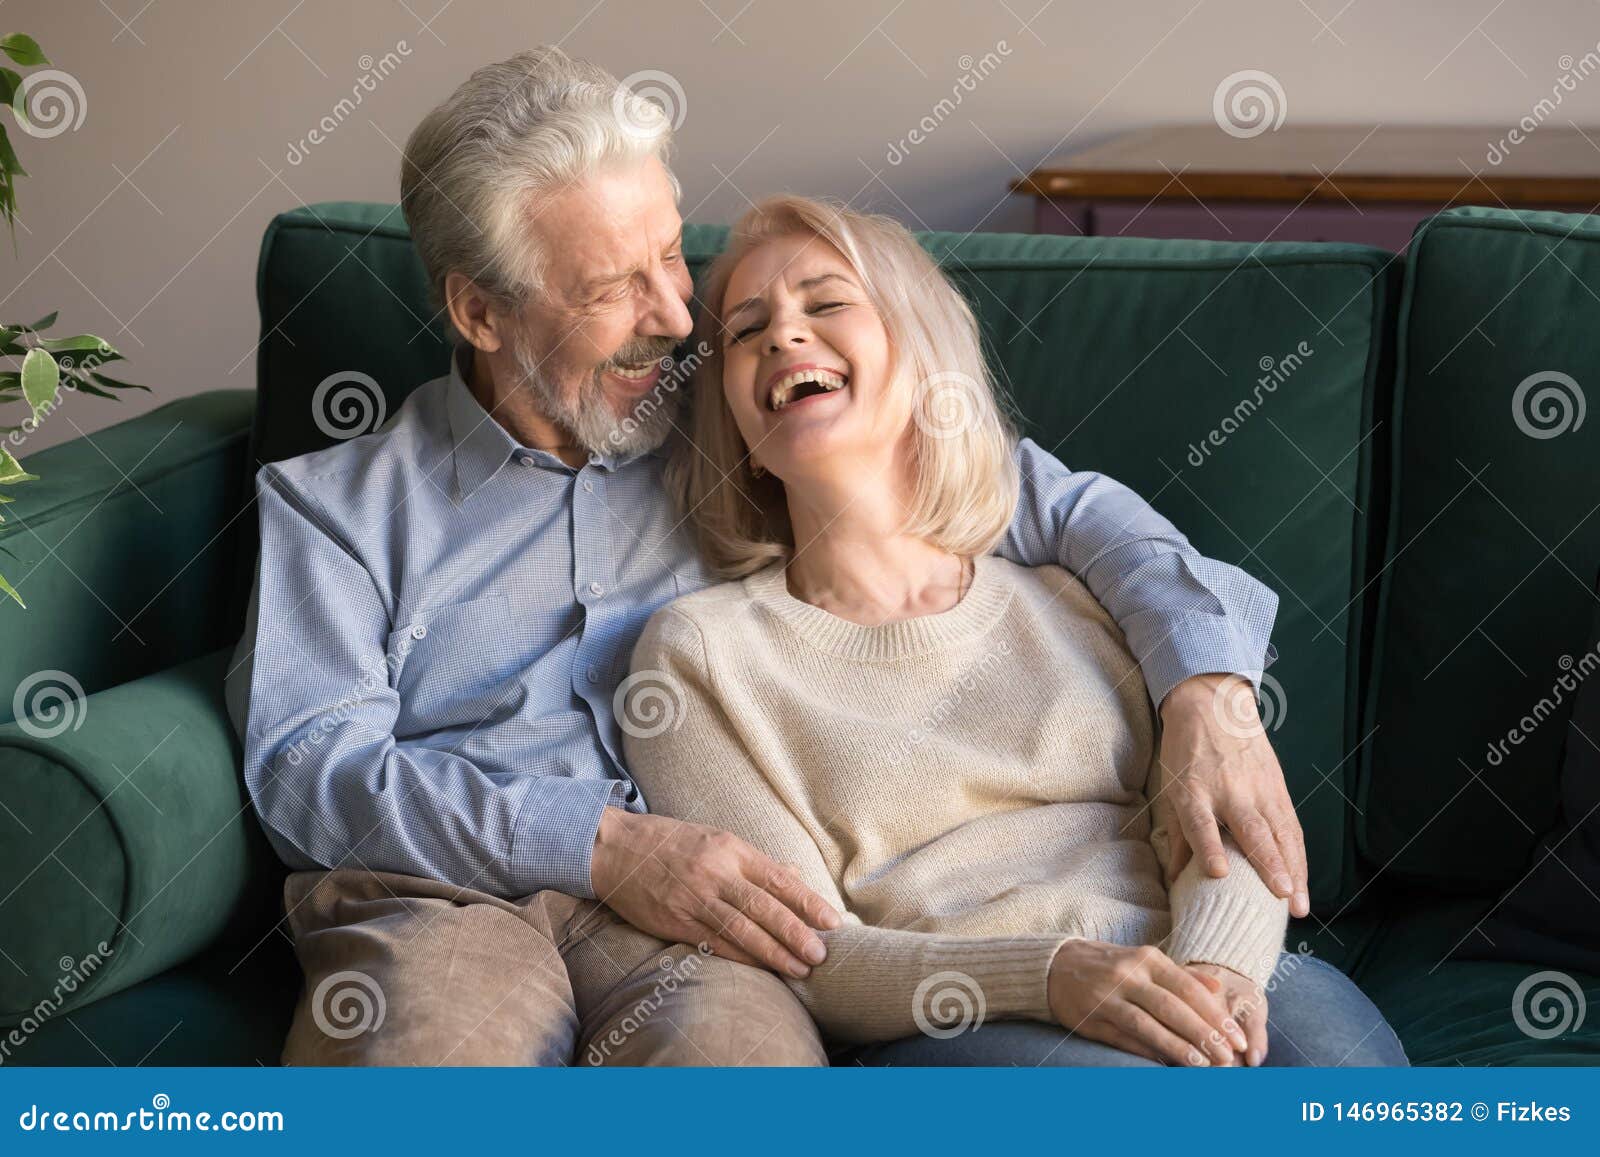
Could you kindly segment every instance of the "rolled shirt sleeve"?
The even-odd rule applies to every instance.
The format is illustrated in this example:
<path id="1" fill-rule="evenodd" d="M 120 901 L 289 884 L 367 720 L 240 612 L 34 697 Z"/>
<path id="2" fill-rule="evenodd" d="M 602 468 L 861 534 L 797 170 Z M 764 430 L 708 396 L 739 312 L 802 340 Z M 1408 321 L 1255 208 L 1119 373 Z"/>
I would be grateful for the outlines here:
<path id="1" fill-rule="evenodd" d="M 1072 471 L 1030 439 L 1021 439 L 1015 453 L 1022 481 L 1016 514 L 996 553 L 1021 566 L 1060 565 L 1081 579 L 1117 622 L 1140 665 L 1153 703 L 1159 707 L 1173 687 L 1195 675 L 1231 672 L 1248 678 L 1259 695 L 1262 673 L 1278 657 L 1269 640 L 1279 596 L 1240 568 L 1201 555 L 1175 527 L 1130 489 L 1100 473 Z"/>
<path id="2" fill-rule="evenodd" d="M 591 898 L 590 858 L 603 807 L 622 804 L 624 785 L 614 778 L 540 775 L 536 765 L 520 774 L 484 770 L 454 750 L 447 737 L 396 738 L 400 699 L 389 678 L 391 625 L 389 595 L 309 495 L 296 491 L 267 465 L 257 477 L 262 552 L 250 619 L 229 677 L 229 700 L 242 731 L 245 783 L 270 840 L 286 864 L 301 869 L 348 867 L 401 872 L 513 898 L 546 888 Z"/>

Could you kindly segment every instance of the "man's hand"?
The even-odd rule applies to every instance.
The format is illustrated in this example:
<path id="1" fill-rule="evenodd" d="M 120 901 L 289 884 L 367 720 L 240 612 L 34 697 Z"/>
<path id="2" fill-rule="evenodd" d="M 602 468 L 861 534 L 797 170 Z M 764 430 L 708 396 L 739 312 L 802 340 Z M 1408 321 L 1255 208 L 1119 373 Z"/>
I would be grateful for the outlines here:
<path id="1" fill-rule="evenodd" d="M 830 905 L 800 881 L 797 872 L 776 863 L 736 836 L 707 826 L 607 807 L 603 813 L 592 856 L 591 883 L 597 898 L 638 929 L 674 943 L 708 944 L 716 955 L 804 979 L 827 953 L 813 929 L 837 928 L 842 919 Z"/>
<path id="2" fill-rule="evenodd" d="M 1175 877 L 1187 861 L 1192 847 L 1212 877 L 1225 877 L 1228 869 L 1217 821 L 1223 822 L 1274 894 L 1289 899 L 1291 914 L 1304 917 L 1309 913 L 1308 874 L 1303 833 L 1286 786 L 1281 766 L 1260 722 L 1250 682 L 1238 675 L 1201 675 L 1186 680 L 1171 691 L 1161 705 L 1163 764 L 1171 778 L 1170 801 L 1180 823 L 1170 832 L 1172 873 Z"/>
<path id="3" fill-rule="evenodd" d="M 1267 1055 L 1268 1002 L 1266 994 L 1253 980 L 1224 966 L 1211 963 L 1194 961 L 1184 966 L 1192 975 L 1213 980 L 1221 987 L 1220 996 L 1234 1023 L 1241 1027 L 1248 1042 L 1241 1058 L 1248 1066 L 1260 1066 Z"/>

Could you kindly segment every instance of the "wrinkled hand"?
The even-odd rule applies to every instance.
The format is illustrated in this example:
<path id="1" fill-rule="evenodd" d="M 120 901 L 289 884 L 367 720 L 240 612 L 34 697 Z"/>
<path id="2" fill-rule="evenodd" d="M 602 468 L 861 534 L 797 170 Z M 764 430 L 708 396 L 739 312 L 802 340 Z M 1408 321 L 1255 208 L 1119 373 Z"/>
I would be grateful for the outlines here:
<path id="1" fill-rule="evenodd" d="M 1228 869 L 1218 825 L 1224 823 L 1271 891 L 1288 900 L 1292 916 L 1309 914 L 1308 873 L 1303 832 L 1288 793 L 1280 763 L 1261 724 L 1250 682 L 1238 675 L 1202 675 L 1186 680 L 1171 691 L 1161 705 L 1163 765 L 1171 778 L 1170 801 L 1180 823 L 1171 830 L 1171 873 L 1175 877 L 1193 853 L 1199 855 L 1209 876 L 1226 877 Z"/>
<path id="2" fill-rule="evenodd" d="M 1214 977 L 1188 971 L 1155 946 L 1128 947 L 1094 940 L 1074 939 L 1060 946 L 1048 972 L 1048 996 L 1051 1013 L 1062 1026 L 1079 1035 L 1152 1060 L 1175 1065 L 1231 1065 L 1248 1044 L 1221 997 L 1222 984 Z"/>
<path id="3" fill-rule="evenodd" d="M 833 929 L 840 925 L 840 915 L 787 867 L 776 863 L 743 840 L 717 829 L 656 815 L 639 815 L 609 806 L 603 812 L 592 855 L 591 881 L 595 896 L 635 928 L 673 943 L 706 944 L 715 955 L 803 978 L 826 957 L 825 946 L 812 929 Z"/>
<path id="4" fill-rule="evenodd" d="M 1248 1044 L 1234 1063 L 1241 1059 L 1249 1066 L 1260 1066 L 1267 1053 L 1268 1000 L 1264 990 L 1251 979 L 1224 966 L 1206 962 L 1191 962 L 1184 968 L 1194 975 L 1213 979 L 1221 984 L 1223 990 L 1219 993 L 1234 1021 L 1243 1028 Z"/>

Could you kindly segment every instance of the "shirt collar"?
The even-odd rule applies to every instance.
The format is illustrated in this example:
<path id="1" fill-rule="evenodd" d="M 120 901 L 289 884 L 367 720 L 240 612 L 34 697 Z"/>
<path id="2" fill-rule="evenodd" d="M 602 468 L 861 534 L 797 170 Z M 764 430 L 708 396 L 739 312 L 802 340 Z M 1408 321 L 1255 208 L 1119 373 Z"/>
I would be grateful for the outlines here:
<path id="1" fill-rule="evenodd" d="M 547 451 L 524 447 L 486 411 L 468 387 L 462 369 L 472 352 L 471 345 L 462 342 L 452 353 L 447 395 L 447 411 L 450 423 L 455 474 L 456 502 L 464 502 L 511 459 L 529 457 L 537 466 L 570 474 L 576 471 L 557 456 Z M 595 467 L 613 472 L 638 459 L 668 457 L 667 443 L 654 449 L 625 456 L 591 452 L 588 462 Z"/>
<path id="2" fill-rule="evenodd" d="M 467 386 L 461 369 L 464 358 L 470 356 L 471 347 L 464 344 L 456 347 L 452 354 L 446 404 L 450 428 L 455 475 L 455 501 L 464 502 L 512 457 L 522 451 L 515 439 L 483 408 Z"/>

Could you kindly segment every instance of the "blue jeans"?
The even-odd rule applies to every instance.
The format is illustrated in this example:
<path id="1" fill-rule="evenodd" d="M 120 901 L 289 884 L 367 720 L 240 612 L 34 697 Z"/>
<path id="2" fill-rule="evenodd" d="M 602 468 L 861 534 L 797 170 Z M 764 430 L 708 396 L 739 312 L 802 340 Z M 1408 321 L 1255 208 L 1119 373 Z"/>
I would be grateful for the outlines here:
<path id="1" fill-rule="evenodd" d="M 1282 953 L 1268 989 L 1268 1049 L 1263 1066 L 1373 1067 L 1410 1065 L 1400 1042 L 1371 1001 L 1337 968 L 1311 955 Z M 1075 1036 L 1063 1028 L 1032 1021 L 996 1021 L 946 1039 L 920 1036 L 883 1043 L 837 1049 L 830 1054 L 834 1064 L 951 1067 L 955 1066 L 1154 1067 L 1162 1064 L 1096 1041 Z"/>

